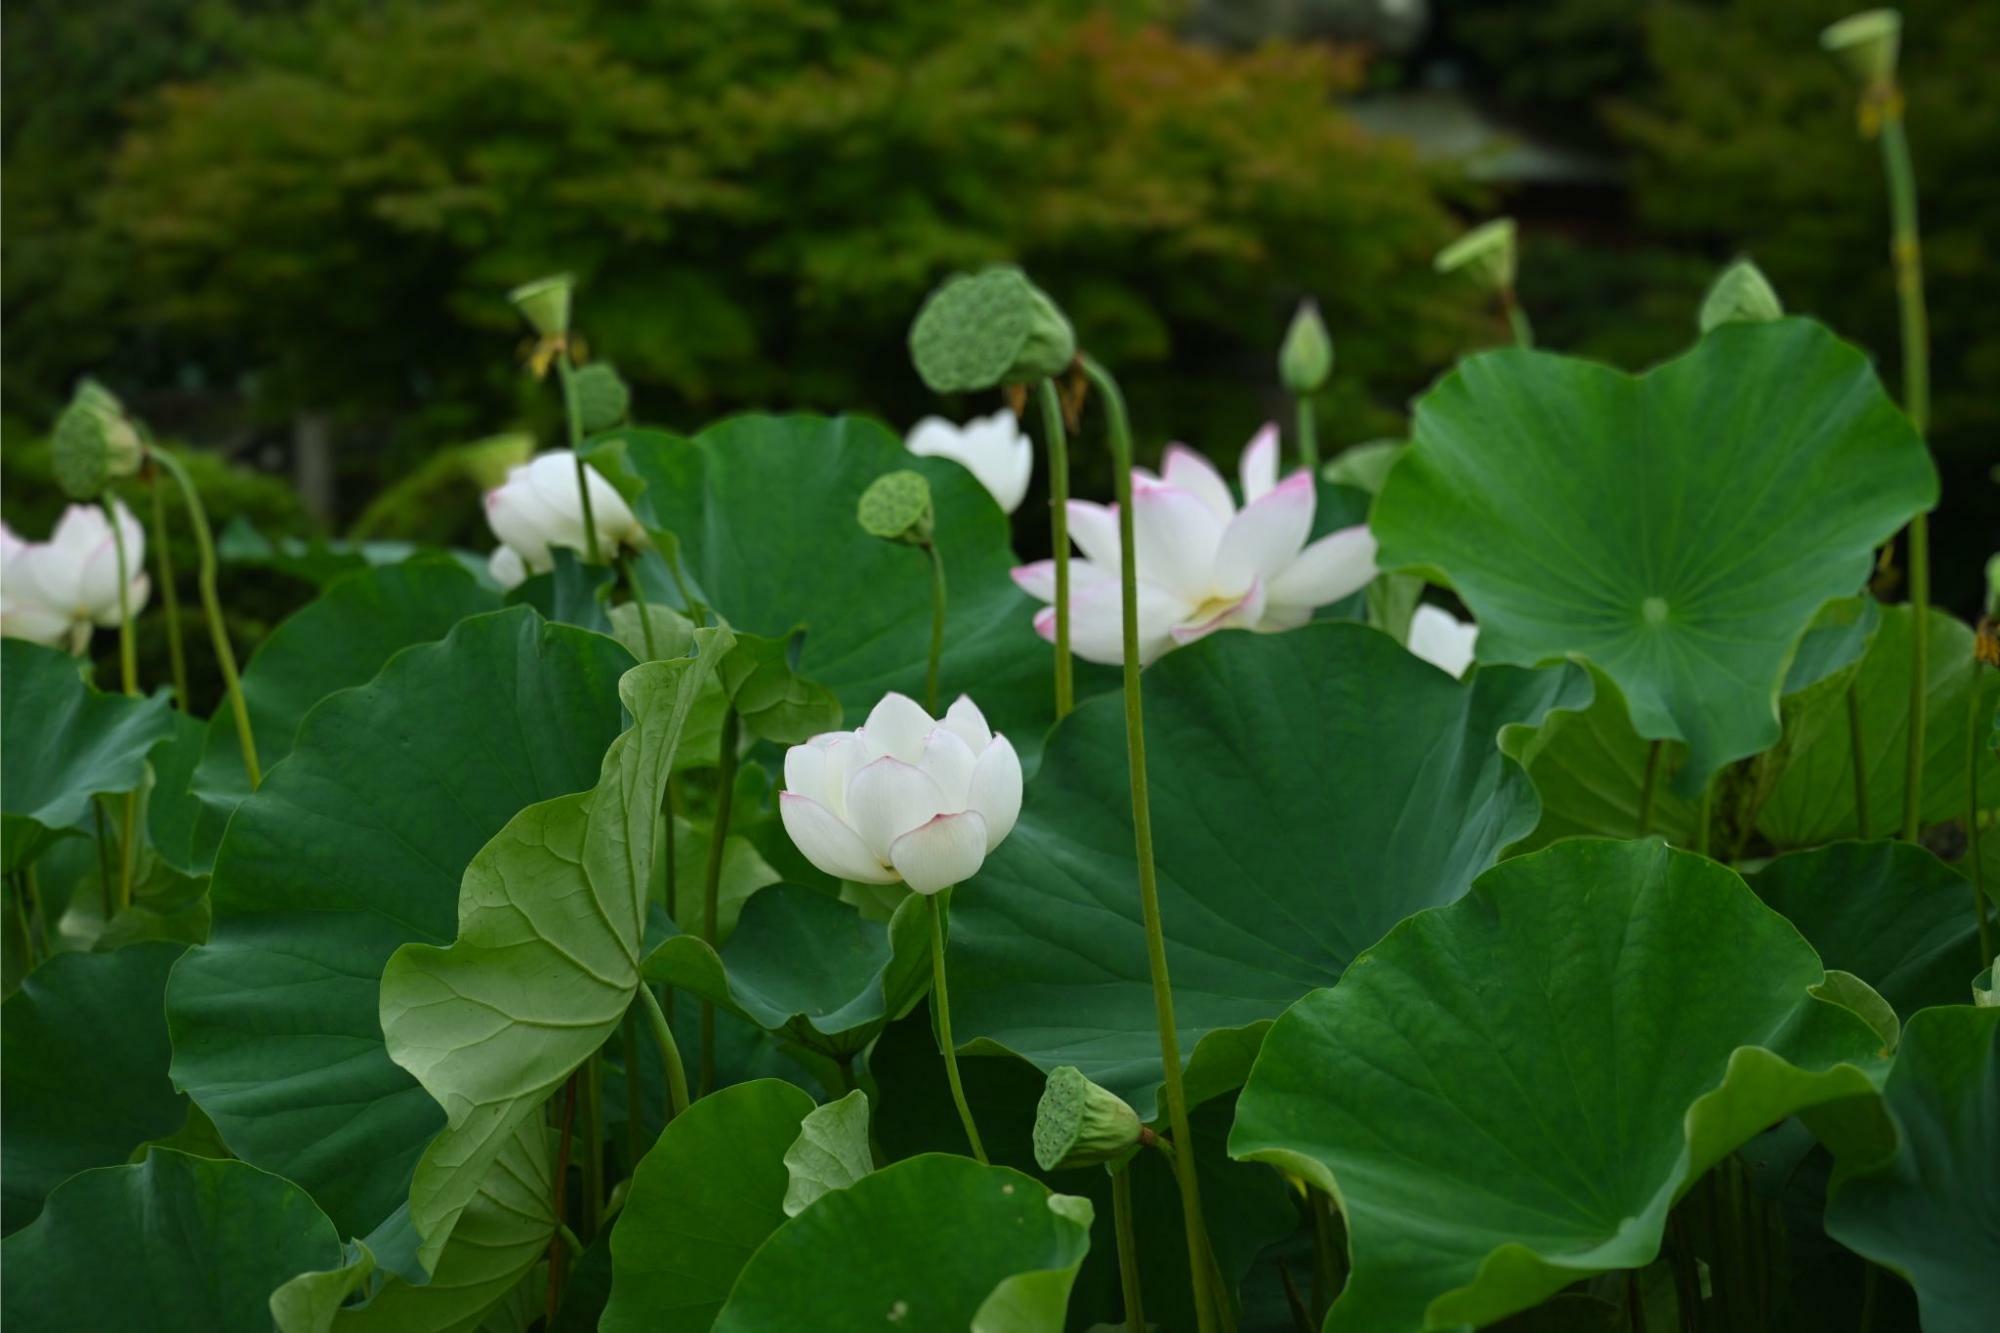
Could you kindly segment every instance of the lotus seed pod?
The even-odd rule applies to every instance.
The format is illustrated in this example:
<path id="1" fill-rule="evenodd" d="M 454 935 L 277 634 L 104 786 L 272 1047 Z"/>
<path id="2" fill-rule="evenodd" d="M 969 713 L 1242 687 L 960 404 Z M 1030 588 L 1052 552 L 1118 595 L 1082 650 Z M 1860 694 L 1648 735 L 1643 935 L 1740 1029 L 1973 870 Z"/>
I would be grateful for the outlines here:
<path id="1" fill-rule="evenodd" d="M 1324 386 L 1330 376 L 1334 362 L 1333 343 L 1315 301 L 1309 298 L 1300 303 L 1281 345 L 1279 367 L 1281 379 L 1288 392 L 1301 397 L 1316 392 Z"/>
<path id="2" fill-rule="evenodd" d="M 983 390 L 1006 384 L 1032 383 L 1062 374 L 1077 355 L 1073 329 L 1058 307 L 1015 266 L 994 266 L 974 275 L 955 275 L 930 294 L 911 327 L 909 344 L 914 364 L 927 385 L 937 393 Z"/>
<path id="3" fill-rule="evenodd" d="M 1899 12 L 1889 9 L 1875 9 L 1858 13 L 1826 27 L 1819 36 L 1822 48 L 1834 56 L 1865 90 L 1881 89 L 1894 85 L 1898 61 L 1901 19 Z"/>
<path id="4" fill-rule="evenodd" d="M 1076 1067 L 1064 1066 L 1051 1071 L 1038 1106 L 1032 1141 L 1037 1162 L 1044 1171 L 1117 1161 L 1130 1156 L 1140 1146 L 1143 1126 L 1134 1109 L 1122 1099 L 1088 1079 Z"/>
<path id="5" fill-rule="evenodd" d="M 1463 272 L 1481 285 L 1496 291 L 1511 290 L 1516 272 L 1516 227 L 1512 218 L 1498 218 L 1473 229 L 1440 251 L 1434 260 L 1434 269 L 1440 273 Z"/>
<path id="6" fill-rule="evenodd" d="M 575 282 L 572 274 L 558 274 L 516 287 L 509 294 L 509 298 L 538 334 L 546 338 L 558 338 L 567 335 L 570 325 L 572 298 Z"/>
<path id="7" fill-rule="evenodd" d="M 84 379 L 54 426 L 52 441 L 52 464 L 59 486 L 74 500 L 96 499 L 110 479 L 136 474 L 144 455 L 143 440 L 116 397 L 95 380 Z"/>
<path id="8" fill-rule="evenodd" d="M 587 434 L 611 429 L 626 420 L 630 405 L 630 390 L 611 364 L 594 361 L 576 370 L 571 379 L 577 399 L 582 428 Z"/>
<path id="9" fill-rule="evenodd" d="M 1710 288 L 1700 309 L 1699 328 L 1704 334 L 1721 325 L 1734 322 L 1766 322 L 1783 318 L 1784 312 L 1781 301 L 1768 279 L 1754 263 L 1746 259 L 1737 261 L 1722 272 Z"/>
<path id="10" fill-rule="evenodd" d="M 933 518 L 931 494 L 927 479 L 914 470 L 898 470 L 878 477 L 862 495 L 857 506 L 857 518 L 863 529 L 871 535 L 886 540 L 920 544 L 930 540 Z"/>

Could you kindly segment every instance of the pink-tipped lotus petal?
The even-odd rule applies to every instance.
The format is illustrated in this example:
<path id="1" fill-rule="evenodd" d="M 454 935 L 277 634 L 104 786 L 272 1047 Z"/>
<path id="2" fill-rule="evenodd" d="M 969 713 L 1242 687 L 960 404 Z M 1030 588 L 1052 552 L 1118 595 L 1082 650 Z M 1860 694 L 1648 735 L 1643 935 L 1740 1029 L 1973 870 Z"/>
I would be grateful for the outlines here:
<path id="1" fill-rule="evenodd" d="M 1366 525 L 1357 525 L 1337 531 L 1309 544 L 1294 562 L 1270 581 L 1267 588 L 1268 601 L 1275 606 L 1319 607 L 1347 596 L 1368 585 L 1378 572 L 1375 562 L 1376 542 Z"/>
<path id="2" fill-rule="evenodd" d="M 918 893 L 933 894 L 973 877 L 983 861 L 987 850 L 987 835 L 982 816 L 971 810 L 938 816 L 896 839 L 891 849 L 892 864 L 907 886 Z"/>
<path id="3" fill-rule="evenodd" d="M 886 755 L 863 766 L 848 783 L 846 821 L 876 858 L 887 862 L 890 845 L 901 835 L 921 825 L 945 809 L 945 797 L 935 780 L 914 765 Z"/>
<path id="4" fill-rule="evenodd" d="M 1254 503 L 1273 488 L 1277 483 L 1279 438 L 1275 423 L 1266 423 L 1252 438 L 1243 451 L 1239 465 L 1239 473 L 1246 504 Z"/>
<path id="5" fill-rule="evenodd" d="M 1171 443 L 1166 448 L 1163 459 L 1162 478 L 1166 484 L 1173 485 L 1194 495 L 1210 508 L 1225 523 L 1234 515 L 1236 507 L 1225 479 L 1207 458 L 1183 444 Z"/>
<path id="6" fill-rule="evenodd" d="M 1055 601 L 1055 561 L 1043 560 L 1015 567 L 1009 572 L 1012 579 L 1024 593 L 1046 603 Z"/>
<path id="7" fill-rule="evenodd" d="M 1299 470 L 1239 512 L 1227 527 L 1217 550 L 1213 580 L 1216 591 L 1227 594 L 1246 589 L 1256 580 L 1273 580 L 1299 557 L 1310 534 L 1316 507 L 1316 494 L 1311 476 Z"/>
<path id="8" fill-rule="evenodd" d="M 1135 487 L 1133 499 L 1134 547 L 1138 576 L 1190 602 L 1202 602 L 1211 594 L 1215 558 L 1224 525 L 1208 507 L 1188 491 L 1161 483 Z"/>
<path id="9" fill-rule="evenodd" d="M 857 834 L 820 803 L 798 793 L 787 791 L 779 794 L 779 809 L 785 829 L 802 854 L 818 869 L 837 878 L 864 883 L 894 883 L 899 876 L 875 859 Z"/>

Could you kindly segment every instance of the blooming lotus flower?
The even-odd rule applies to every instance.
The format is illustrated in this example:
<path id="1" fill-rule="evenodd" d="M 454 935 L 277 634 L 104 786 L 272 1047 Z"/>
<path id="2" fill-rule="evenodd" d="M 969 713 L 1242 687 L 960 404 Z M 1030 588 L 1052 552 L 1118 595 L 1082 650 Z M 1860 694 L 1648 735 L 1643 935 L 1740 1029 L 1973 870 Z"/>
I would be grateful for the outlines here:
<path id="1" fill-rule="evenodd" d="M 1272 633 L 1305 624 L 1316 608 L 1356 592 L 1374 579 L 1376 543 L 1365 524 L 1342 529 L 1308 544 L 1317 502 L 1313 478 L 1302 469 L 1279 481 L 1277 427 L 1267 424 L 1247 446 L 1239 468 L 1245 504 L 1239 511 L 1222 476 L 1206 458 L 1182 445 L 1169 445 L 1160 476 L 1134 468 L 1133 493 L 1140 655 L 1142 664 L 1216 630 L 1234 627 Z M 1071 650 L 1088 660 L 1113 665 L 1123 661 L 1117 508 L 1073 500 L 1068 505 L 1069 531 L 1084 559 L 1071 562 Z M 1040 561 L 1013 570 L 1018 586 L 1044 602 L 1054 601 L 1054 562 Z M 1036 614 L 1036 631 L 1053 642 L 1053 607 Z"/>
<path id="2" fill-rule="evenodd" d="M 588 549 L 574 452 L 554 449 L 509 470 L 507 481 L 484 496 L 488 525 L 528 572 L 541 573 L 553 569 L 552 547 L 567 547 L 581 552 Z M 600 548 L 608 552 L 620 546 L 639 547 L 646 545 L 645 533 L 621 495 L 593 468 L 586 464 L 585 471 Z M 488 562 L 496 578 L 502 578 L 502 568 Z M 510 573 L 513 565 L 503 562 Z"/>
<path id="3" fill-rule="evenodd" d="M 1011 410 L 1004 409 L 988 417 L 976 418 L 959 427 L 940 417 L 932 416 L 919 421 L 907 437 L 906 446 L 912 454 L 950 458 L 970 470 L 1006 513 L 1011 514 L 1020 506 L 1026 494 L 1032 470 L 1033 449 Z"/>
<path id="4" fill-rule="evenodd" d="M 70 633 L 70 618 L 46 607 L 38 599 L 39 593 L 30 585 L 24 586 L 23 572 L 16 565 L 33 547 L 0 522 L 0 636 L 21 638 L 51 646 L 61 646 Z"/>
<path id="5" fill-rule="evenodd" d="M 1478 631 L 1478 625 L 1459 621 L 1443 609 L 1422 603 L 1416 609 L 1411 623 L 1408 644 L 1409 650 L 1420 658 L 1455 676 L 1462 677 L 1473 661 Z"/>
<path id="6" fill-rule="evenodd" d="M 51 617 L 59 619 L 73 646 L 81 646 L 93 625 L 115 627 L 121 619 L 116 541 L 101 505 L 69 505 L 47 543 L 22 543 L 10 533 L 6 568 L 8 620 L 20 628 L 22 637 L 38 637 L 43 642 L 60 642 L 61 632 L 49 639 L 28 630 L 46 631 Z M 131 614 L 136 615 L 147 599 L 150 583 L 144 568 L 145 531 L 120 501 L 115 507 L 127 565 L 126 595 Z"/>
<path id="7" fill-rule="evenodd" d="M 902 882 L 918 893 L 932 894 L 970 878 L 1016 823 L 1022 796 L 1022 770 L 1012 743 L 991 731 L 978 707 L 963 694 L 938 721 L 908 697 L 890 692 L 872 710 L 862 728 L 822 734 L 787 750 L 780 810 L 786 830 L 801 852 L 819 869 L 841 879 L 874 884 Z"/>

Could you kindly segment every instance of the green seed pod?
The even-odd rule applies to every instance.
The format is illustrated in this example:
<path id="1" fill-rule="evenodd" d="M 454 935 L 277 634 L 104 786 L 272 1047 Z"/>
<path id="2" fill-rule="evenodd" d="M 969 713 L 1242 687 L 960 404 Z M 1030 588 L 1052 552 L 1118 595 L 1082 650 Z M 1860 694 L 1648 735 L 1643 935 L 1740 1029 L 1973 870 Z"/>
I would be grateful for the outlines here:
<path id="1" fill-rule="evenodd" d="M 971 275 L 954 275 L 934 291 L 919 312 L 908 337 L 915 369 L 933 391 L 941 393 L 982 390 L 1005 384 L 1026 384 L 1057 376 L 1067 370 L 1077 354 L 1073 329 L 1058 307 L 1016 267 L 1002 265 Z"/>
<path id="2" fill-rule="evenodd" d="M 508 297 L 538 334 L 546 338 L 566 336 L 570 326 L 572 298 L 575 282 L 573 275 L 565 273 L 551 276 L 514 288 Z"/>
<path id="3" fill-rule="evenodd" d="M 115 396 L 96 381 L 87 378 L 80 382 L 71 400 L 57 421 L 52 435 L 52 464 L 58 483 L 70 498 L 81 501 L 97 498 L 109 480 L 136 474 L 144 456 L 144 441 Z"/>
<path id="4" fill-rule="evenodd" d="M 1720 274 L 1707 293 L 1700 310 L 1699 327 L 1704 334 L 1721 325 L 1734 322 L 1766 322 L 1783 318 L 1784 312 L 1781 300 L 1764 274 L 1753 262 L 1746 259 L 1732 264 Z"/>
<path id="5" fill-rule="evenodd" d="M 1500 218 L 1485 223 L 1462 236 L 1439 252 L 1434 261 L 1434 269 L 1440 273 L 1463 272 L 1481 285 L 1496 291 L 1512 289 L 1516 272 L 1516 227 L 1512 218 Z"/>
<path id="6" fill-rule="evenodd" d="M 1300 397 L 1316 392 L 1324 386 L 1331 374 L 1334 362 L 1333 343 L 1315 302 L 1309 298 L 1300 303 L 1281 345 L 1279 367 L 1281 379 L 1288 392 Z"/>
<path id="7" fill-rule="evenodd" d="M 878 477 L 861 496 L 857 508 L 857 518 L 864 531 L 881 539 L 919 545 L 929 541 L 932 533 L 933 515 L 930 487 L 922 474 L 911 470 L 898 470 Z"/>
<path id="8" fill-rule="evenodd" d="M 592 362 L 573 371 L 572 382 L 577 401 L 583 430 L 588 434 L 611 429 L 626 420 L 630 406 L 630 390 L 612 365 L 602 362 Z"/>
<path id="9" fill-rule="evenodd" d="M 1140 1147 L 1144 1127 L 1133 1108 L 1122 1099 L 1088 1079 L 1076 1067 L 1064 1066 L 1050 1072 L 1038 1109 L 1032 1138 L 1036 1160 L 1044 1171 L 1117 1161 L 1128 1157 Z"/>
<path id="10" fill-rule="evenodd" d="M 1826 27 L 1820 35 L 1821 48 L 1833 56 L 1866 91 L 1891 87 L 1895 83 L 1899 52 L 1901 18 L 1897 10 L 1874 9 L 1855 14 Z"/>

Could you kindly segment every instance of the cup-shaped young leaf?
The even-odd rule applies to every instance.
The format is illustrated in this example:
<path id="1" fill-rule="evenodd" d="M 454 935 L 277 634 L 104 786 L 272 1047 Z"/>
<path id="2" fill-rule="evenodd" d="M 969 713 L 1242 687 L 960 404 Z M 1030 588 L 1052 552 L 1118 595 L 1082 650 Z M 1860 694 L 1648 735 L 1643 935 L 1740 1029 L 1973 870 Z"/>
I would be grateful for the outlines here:
<path id="1" fill-rule="evenodd" d="M 1704 334 L 1723 324 L 1734 322 L 1766 322 L 1782 318 L 1785 308 L 1768 279 L 1754 262 L 1744 258 L 1732 264 L 1719 275 L 1704 299 L 1699 316 L 1699 329 Z"/>
<path id="2" fill-rule="evenodd" d="M 950 458 L 972 473 L 1006 513 L 1016 512 L 1025 497 L 1033 468 L 1033 447 L 1012 411 L 1004 407 L 998 412 L 957 426 L 942 417 L 932 416 L 919 421 L 906 438 L 906 446 L 912 454 Z"/>
<path id="3" fill-rule="evenodd" d="M 1004 265 L 950 278 L 930 295 L 911 327 L 909 344 L 914 364 L 927 385 L 938 393 L 977 391 L 1002 385 L 1031 383 L 1064 373 L 1076 357 L 1075 332 L 1057 305 L 1016 267 Z"/>
<path id="4" fill-rule="evenodd" d="M 1139 1147 L 1144 1126 L 1133 1108 L 1117 1095 L 1091 1081 L 1074 1066 L 1061 1066 L 1050 1073 L 1037 1109 L 1033 1140 L 1037 1163 L 1045 1171 L 1123 1160 Z"/>
<path id="5" fill-rule="evenodd" d="M 904 883 L 917 892 L 931 894 L 969 878 L 1014 827 L 1022 799 L 1022 766 L 1010 741 L 992 732 L 974 701 L 962 695 L 939 720 L 901 693 L 883 697 L 860 729 L 822 734 L 787 751 L 780 809 L 785 828 L 802 853 L 819 869 L 844 880 L 875 884 Z"/>
<path id="6" fill-rule="evenodd" d="M 143 439 L 116 397 L 94 380 L 87 378 L 79 383 L 72 399 L 56 422 L 52 437 L 52 465 L 58 483 L 67 495 L 76 500 L 95 500 L 108 480 L 136 474 L 144 454 Z"/>
<path id="7" fill-rule="evenodd" d="M 1309 543 L 1317 502 L 1314 478 L 1302 469 L 1279 481 L 1276 427 L 1267 426 L 1246 446 L 1240 467 L 1244 504 L 1239 510 L 1227 484 L 1208 459 L 1182 445 L 1169 445 L 1161 475 L 1135 468 L 1133 482 L 1140 658 L 1145 663 L 1225 627 L 1274 632 L 1303 626 L 1316 608 L 1354 593 L 1375 578 L 1375 541 L 1365 524 L 1344 528 Z M 1083 501 L 1068 504 L 1069 532 L 1083 558 L 1071 562 L 1071 647 L 1088 661 L 1117 664 L 1123 657 L 1116 508 Z M 1054 603 L 1054 562 L 1040 561 L 1014 570 L 1016 584 L 1044 602 Z M 1036 631 L 1053 642 L 1053 606 L 1036 616 Z"/>
<path id="8" fill-rule="evenodd" d="M 569 329 L 575 280 L 574 275 L 565 273 L 540 279 L 514 288 L 509 294 L 509 299 L 538 334 L 546 338 L 565 336 Z"/>
<path id="9" fill-rule="evenodd" d="M 545 573 L 554 567 L 552 547 L 565 547 L 581 552 L 589 549 L 575 455 L 570 450 L 551 450 L 509 470 L 507 481 L 484 496 L 488 524 L 514 558 L 502 558 L 497 551 L 488 565 L 498 580 L 510 587 L 522 572 Z M 600 550 L 647 545 L 646 533 L 623 498 L 594 467 L 584 467 Z"/>
<path id="10" fill-rule="evenodd" d="M 1438 273 L 1462 272 L 1482 286 L 1495 291 L 1505 291 L 1512 288 L 1516 271 L 1516 226 L 1512 218 L 1499 218 L 1485 223 L 1460 237 L 1438 253 L 1434 260 L 1434 267 Z"/>
<path id="11" fill-rule="evenodd" d="M 1279 364 L 1280 376 L 1286 390 L 1296 396 L 1309 395 L 1323 387 L 1331 374 L 1334 362 L 1334 350 L 1332 340 L 1315 301 L 1309 298 L 1301 302 L 1290 324 L 1280 349 Z"/>

